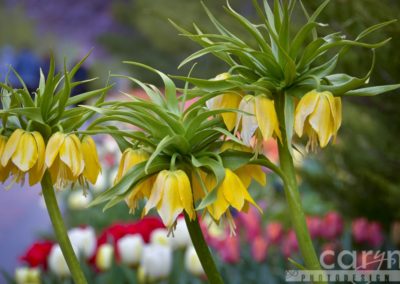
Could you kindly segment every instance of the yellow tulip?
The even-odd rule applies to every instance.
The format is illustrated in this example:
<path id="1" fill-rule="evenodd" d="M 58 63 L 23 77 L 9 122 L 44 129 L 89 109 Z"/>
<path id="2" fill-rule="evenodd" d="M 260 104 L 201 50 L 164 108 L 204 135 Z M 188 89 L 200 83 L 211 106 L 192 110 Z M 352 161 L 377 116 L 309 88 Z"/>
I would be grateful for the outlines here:
<path id="1" fill-rule="evenodd" d="M 145 161 L 149 159 L 149 154 L 145 151 L 141 149 L 136 149 L 128 148 L 123 152 L 119 166 L 117 174 L 114 181 L 115 184 L 133 167 L 138 164 Z M 133 213 L 138 206 L 138 201 L 143 198 L 149 198 L 151 191 L 151 189 L 154 183 L 155 177 L 153 176 L 142 181 L 133 188 L 130 194 L 126 197 L 125 201 L 130 209 L 130 212 Z"/>
<path id="2" fill-rule="evenodd" d="M 83 175 L 90 183 L 95 184 L 99 175 L 101 171 L 101 166 L 99 160 L 97 151 L 95 143 L 93 139 L 89 136 L 84 136 L 81 143 L 82 147 L 83 158 L 85 166 L 84 165 Z"/>
<path id="3" fill-rule="evenodd" d="M 261 212 L 261 209 L 257 205 L 248 192 L 245 186 L 240 178 L 233 172 L 229 169 L 225 169 L 225 177 L 221 184 L 217 189 L 217 195 L 216 199 L 212 204 L 207 207 L 207 210 L 214 220 L 219 221 L 222 215 L 226 213 L 230 216 L 229 211 L 229 205 L 239 211 L 247 211 L 249 207 L 249 204 L 251 204 L 258 208 Z M 214 187 L 216 182 L 214 177 L 212 175 L 208 175 L 205 183 L 208 189 L 210 190 Z"/>
<path id="4" fill-rule="evenodd" d="M 12 134 L 5 145 L 2 151 L 1 159 L 2 173 L 0 178 L 6 180 L 10 172 L 15 177 L 14 181 L 19 182 L 23 181 L 26 173 L 29 173 L 29 184 L 33 185 L 41 181 L 43 175 L 45 170 L 44 157 L 45 159 L 45 144 L 43 138 L 39 132 L 31 132 L 20 129 L 16 129 Z M 4 144 L 4 137 L 2 142 Z"/>
<path id="5" fill-rule="evenodd" d="M 157 177 L 152 189 L 150 197 L 145 206 L 145 214 L 149 213 L 149 210 L 155 207 L 157 210 L 165 226 L 171 229 L 175 223 L 176 219 L 184 209 L 192 221 L 197 217 L 193 205 L 193 199 L 191 185 L 188 177 L 184 171 L 180 170 L 168 171 L 169 170 L 164 170 L 158 173 Z"/>
<path id="6" fill-rule="evenodd" d="M 50 137 L 46 149 L 46 156 L 45 161 L 51 175 L 53 183 L 60 189 L 71 183 L 78 181 L 82 174 L 85 168 L 85 163 L 82 151 L 82 145 L 78 137 L 74 134 L 66 134 L 59 132 L 57 132 Z"/>
<path id="7" fill-rule="evenodd" d="M 281 132 L 280 132 L 278 120 L 275 108 L 274 101 L 270 99 L 263 95 L 257 96 L 247 96 L 243 98 L 238 109 L 245 112 L 249 114 L 239 114 L 236 122 L 238 129 L 241 125 L 241 130 L 240 134 L 243 141 L 246 145 L 251 146 L 251 141 L 255 134 L 258 129 L 261 134 L 263 140 L 266 141 L 273 137 L 277 137 L 281 140 Z"/>
<path id="8" fill-rule="evenodd" d="M 305 132 L 309 138 L 307 148 L 314 149 L 319 142 L 321 148 L 326 146 L 332 137 L 335 138 L 338 130 L 340 128 L 342 117 L 341 99 L 338 97 L 334 97 L 333 94 L 327 91 L 323 92 L 318 92 L 314 89 L 303 96 L 296 107 L 294 128 L 296 133 L 301 138 L 304 132 Z"/>

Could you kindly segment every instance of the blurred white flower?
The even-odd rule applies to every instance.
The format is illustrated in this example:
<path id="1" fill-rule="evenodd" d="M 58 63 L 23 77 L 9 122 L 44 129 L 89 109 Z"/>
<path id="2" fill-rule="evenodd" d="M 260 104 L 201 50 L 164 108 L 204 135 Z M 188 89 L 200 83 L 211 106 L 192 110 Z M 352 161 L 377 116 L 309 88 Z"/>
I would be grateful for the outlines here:
<path id="1" fill-rule="evenodd" d="M 140 234 L 136 234 L 134 235 L 127 235 L 120 239 L 117 243 L 117 247 L 122 262 L 128 265 L 135 266 L 139 263 L 142 255 L 144 243 L 142 238 Z"/>
<path id="2" fill-rule="evenodd" d="M 97 192 L 99 192 L 105 190 L 107 187 L 107 179 L 105 173 L 101 172 L 98 176 L 96 183 L 93 186 L 93 190 Z"/>
<path id="3" fill-rule="evenodd" d="M 150 236 L 150 243 L 152 244 L 156 244 L 164 246 L 170 246 L 170 240 L 168 237 L 168 230 L 163 228 L 158 228 L 153 231 Z"/>
<path id="4" fill-rule="evenodd" d="M 170 240 L 170 243 L 173 249 L 177 249 L 186 247 L 190 245 L 191 245 L 191 240 L 188 229 L 187 228 L 186 223 L 184 218 L 179 218 L 178 217 L 175 231 L 169 236 Z"/>
<path id="5" fill-rule="evenodd" d="M 15 282 L 18 284 L 39 284 L 41 283 L 40 276 L 40 270 L 37 268 L 21 267 L 17 267 L 15 271 Z"/>
<path id="6" fill-rule="evenodd" d="M 140 264 L 139 273 L 139 279 L 145 282 L 148 281 L 154 281 L 162 279 L 167 278 L 171 270 L 172 264 L 172 249 L 166 246 L 157 244 L 151 244 L 144 247 L 143 253 Z"/>
<path id="7" fill-rule="evenodd" d="M 96 235 L 94 229 L 91 227 L 87 227 L 85 228 L 74 228 L 68 231 L 68 235 L 72 244 L 78 249 L 79 255 L 79 256 L 83 256 L 86 259 L 92 257 L 96 249 Z"/>
<path id="8" fill-rule="evenodd" d="M 99 269 L 103 271 L 109 269 L 112 265 L 114 258 L 114 247 L 110 244 L 102 244 L 98 249 L 96 257 L 96 265 Z"/>
<path id="9" fill-rule="evenodd" d="M 193 246 L 191 246 L 187 248 L 185 254 L 185 266 L 186 270 L 193 274 L 193 275 L 198 276 L 205 275 L 204 269 L 203 268 L 201 264 L 198 256 Z"/>
<path id="10" fill-rule="evenodd" d="M 70 209 L 77 210 L 86 209 L 89 203 L 91 202 L 92 198 L 90 194 L 89 193 L 85 196 L 86 195 L 83 195 L 82 191 L 72 191 L 68 198 L 68 205 Z"/>
<path id="11" fill-rule="evenodd" d="M 55 274 L 59 276 L 69 276 L 70 272 L 60 247 L 58 244 L 57 244 L 52 247 L 48 259 L 48 266 L 51 271 Z M 74 251 L 77 256 L 78 254 L 78 250 L 73 244 L 72 246 Z"/>

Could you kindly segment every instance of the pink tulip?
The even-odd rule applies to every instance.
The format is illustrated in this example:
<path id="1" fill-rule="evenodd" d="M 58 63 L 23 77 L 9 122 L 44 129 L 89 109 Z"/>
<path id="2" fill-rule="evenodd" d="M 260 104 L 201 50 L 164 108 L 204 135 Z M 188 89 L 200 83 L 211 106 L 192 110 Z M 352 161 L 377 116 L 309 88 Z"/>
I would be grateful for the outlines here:
<path id="1" fill-rule="evenodd" d="M 354 220 L 352 224 L 352 234 L 354 239 L 356 243 L 365 243 L 368 239 L 368 233 L 369 227 L 368 220 L 365 218 L 359 218 L 355 220 Z"/>
<path id="2" fill-rule="evenodd" d="M 367 242 L 370 246 L 374 248 L 378 248 L 383 244 L 384 240 L 384 236 L 383 234 L 381 225 L 377 222 L 370 222 L 368 226 L 367 234 L 366 234 L 368 237 Z"/>
<path id="3" fill-rule="evenodd" d="M 232 264 L 238 263 L 240 260 L 240 242 L 238 237 L 237 236 L 233 236 L 231 237 L 227 237 L 224 243 L 224 245 L 219 248 L 219 252 L 221 259 L 225 262 Z"/>
<path id="4" fill-rule="evenodd" d="M 320 217 L 316 216 L 307 216 L 306 218 L 307 226 L 309 230 L 312 239 L 317 238 L 321 236 L 322 234 L 323 221 L 322 221 Z"/>
<path id="5" fill-rule="evenodd" d="M 269 222 L 271 223 L 267 224 L 266 231 L 266 235 L 269 242 L 276 245 L 280 243 L 283 237 L 283 235 L 284 233 L 282 224 L 278 222 Z"/>
<path id="6" fill-rule="evenodd" d="M 257 236 L 253 241 L 251 244 L 251 250 L 252 256 L 256 262 L 262 262 L 266 259 L 268 247 L 268 243 L 265 237 L 261 236 Z"/>
<path id="7" fill-rule="evenodd" d="M 284 239 L 282 245 L 282 252 L 286 258 L 287 257 L 291 256 L 294 253 L 298 251 L 298 244 L 296 236 L 294 231 L 292 230 L 290 230 Z"/>
<path id="8" fill-rule="evenodd" d="M 251 242 L 259 235 L 261 234 L 261 217 L 259 212 L 256 208 L 252 207 L 250 207 L 247 213 L 239 213 L 238 222 L 238 227 L 239 229 L 242 225 L 245 230 L 245 234 L 248 241 Z"/>
<path id="9" fill-rule="evenodd" d="M 334 240 L 340 236 L 342 234 L 343 230 L 344 223 L 342 217 L 336 212 L 329 212 L 324 218 L 322 221 L 322 226 L 321 233 L 322 237 L 327 239 L 330 240 Z"/>

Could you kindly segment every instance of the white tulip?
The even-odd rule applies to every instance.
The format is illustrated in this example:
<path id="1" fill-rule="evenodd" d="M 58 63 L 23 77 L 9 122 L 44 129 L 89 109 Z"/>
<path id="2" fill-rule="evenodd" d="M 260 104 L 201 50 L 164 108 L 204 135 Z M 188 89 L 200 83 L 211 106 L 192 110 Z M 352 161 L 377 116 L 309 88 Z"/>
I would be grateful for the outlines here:
<path id="1" fill-rule="evenodd" d="M 71 229 L 68 233 L 69 238 L 72 244 L 77 248 L 80 255 L 81 256 L 82 256 L 86 259 L 92 257 L 96 249 L 96 242 L 97 244 L 96 235 L 94 229 L 91 227 L 88 227 L 84 228 L 75 228 Z"/>
<path id="2" fill-rule="evenodd" d="M 60 246 L 57 244 L 52 247 L 48 259 L 48 266 L 51 271 L 55 274 L 62 277 L 71 275 L 70 274 L 70 272 L 64 257 L 61 250 Z M 78 255 L 78 250 L 73 244 L 73 249 L 76 255 Z"/>
<path id="3" fill-rule="evenodd" d="M 153 230 L 150 236 L 150 243 L 152 244 L 156 244 L 164 246 L 170 246 L 170 240 L 168 237 L 168 230 L 167 230 L 163 228 L 159 228 L 154 230 Z"/>
<path id="4" fill-rule="evenodd" d="M 38 268 L 18 267 L 15 271 L 15 280 L 17 284 L 39 284 L 41 283 L 40 278 L 40 271 Z"/>
<path id="5" fill-rule="evenodd" d="M 112 265 L 114 257 L 114 247 L 110 244 L 104 244 L 99 247 L 99 248 L 97 252 L 96 259 L 96 265 L 99 269 L 103 271 L 109 269 Z"/>
<path id="6" fill-rule="evenodd" d="M 144 248 L 139 270 L 140 272 L 140 278 L 146 280 L 153 281 L 162 279 L 167 278 L 171 270 L 172 264 L 172 249 L 167 246 L 156 244 L 151 244 L 144 247 Z"/>
<path id="7" fill-rule="evenodd" d="M 104 173 L 100 173 L 98 176 L 96 183 L 93 187 L 94 191 L 99 192 L 105 190 L 107 186 L 107 179 Z"/>
<path id="8" fill-rule="evenodd" d="M 187 248 L 185 254 L 185 258 L 184 263 L 185 261 L 185 267 L 187 270 L 188 271 L 194 275 L 197 276 L 205 275 L 204 269 L 203 268 L 201 264 L 198 256 L 193 246 L 191 246 Z"/>
<path id="9" fill-rule="evenodd" d="M 79 210 L 86 209 L 91 201 L 92 199 L 91 195 L 88 193 L 85 197 L 81 191 L 74 191 L 69 195 L 68 200 L 68 204 L 69 208 L 75 210 Z"/>
<path id="10" fill-rule="evenodd" d="M 192 244 L 191 239 L 184 218 L 178 218 L 175 231 L 174 232 L 170 234 L 170 243 L 173 249 L 177 249 L 186 247 Z"/>
<path id="11" fill-rule="evenodd" d="M 119 252 L 121 260 L 125 264 L 134 266 L 138 264 L 140 261 L 142 254 L 143 250 L 144 242 L 140 234 L 137 234 L 133 235 L 127 235 L 117 241 L 117 248 Z"/>

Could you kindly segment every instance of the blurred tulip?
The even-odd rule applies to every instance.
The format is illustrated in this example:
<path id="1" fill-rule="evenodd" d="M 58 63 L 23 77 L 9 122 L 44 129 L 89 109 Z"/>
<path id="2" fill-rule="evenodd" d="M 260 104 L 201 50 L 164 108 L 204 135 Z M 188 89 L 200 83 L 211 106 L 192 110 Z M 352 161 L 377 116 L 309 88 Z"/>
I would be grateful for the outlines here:
<path id="1" fill-rule="evenodd" d="M 354 239 L 356 243 L 363 243 L 367 241 L 368 239 L 368 220 L 365 218 L 358 218 L 354 220 L 352 224 L 352 234 Z"/>
<path id="2" fill-rule="evenodd" d="M 223 244 L 219 249 L 219 253 L 221 257 L 221 259 L 225 262 L 233 264 L 238 263 L 240 260 L 240 242 L 239 237 L 235 236 L 231 236 L 226 238 Z"/>
<path id="3" fill-rule="evenodd" d="M 247 213 L 243 212 L 240 212 L 238 216 L 239 216 L 239 220 L 240 224 L 244 227 L 247 240 L 251 243 L 255 238 L 261 234 L 261 217 L 259 212 L 256 208 L 252 207 L 250 207 Z"/>
<path id="4" fill-rule="evenodd" d="M 121 261 L 126 264 L 130 266 L 137 266 L 140 261 L 143 252 L 143 248 L 144 244 L 142 237 L 138 234 L 134 234 L 136 235 L 127 235 L 120 239 L 117 243 L 117 247 Z"/>
<path id="5" fill-rule="evenodd" d="M 316 238 L 321 237 L 323 228 L 323 222 L 320 217 L 316 216 L 307 216 L 306 218 L 307 226 L 309 230 L 312 239 Z"/>
<path id="6" fill-rule="evenodd" d="M 110 244 L 102 244 L 98 249 L 96 257 L 96 265 L 99 270 L 103 271 L 108 270 L 112 266 L 114 259 L 114 247 Z"/>
<path id="7" fill-rule="evenodd" d="M 282 224 L 278 222 L 271 222 L 267 224 L 266 231 L 266 236 L 269 242 L 276 245 L 280 243 L 283 237 L 283 235 L 284 233 Z"/>
<path id="8" fill-rule="evenodd" d="M 287 234 L 283 241 L 282 246 L 282 252 L 286 258 L 290 256 L 294 253 L 298 251 L 298 244 L 296 236 L 294 230 L 290 230 Z"/>
<path id="9" fill-rule="evenodd" d="M 90 194 L 87 194 L 85 196 L 82 192 L 78 191 L 72 191 L 68 198 L 68 205 L 70 209 L 75 210 L 79 210 L 86 209 L 89 203 L 91 202 L 92 198 Z"/>
<path id="10" fill-rule="evenodd" d="M 61 277 L 65 277 L 70 275 L 70 272 L 60 247 L 58 244 L 57 244 L 52 247 L 52 248 L 48 258 L 48 266 L 51 271 L 55 274 Z M 74 246 L 73 245 L 73 249 L 76 255 L 78 255 L 78 249 Z"/>
<path id="11" fill-rule="evenodd" d="M 171 244 L 173 249 L 177 249 L 186 247 L 190 245 L 191 245 L 191 240 L 188 229 L 187 228 L 186 223 L 184 218 L 178 218 L 177 221 L 176 227 L 173 233 L 173 234 L 170 235 L 169 240 L 170 244 Z"/>
<path id="12" fill-rule="evenodd" d="M 395 221 L 392 225 L 391 232 L 391 236 L 392 240 L 395 245 L 400 246 L 400 221 Z"/>
<path id="13" fill-rule="evenodd" d="M 73 246 L 74 245 L 78 250 L 79 254 L 83 256 L 86 260 L 93 256 L 94 253 L 96 249 L 96 242 L 97 244 L 96 235 L 94 229 L 91 227 L 86 227 L 84 228 L 74 228 L 68 231 L 68 235 Z"/>
<path id="14" fill-rule="evenodd" d="M 324 218 L 322 221 L 321 236 L 326 239 L 330 240 L 334 240 L 340 236 L 342 234 L 344 225 L 342 217 L 336 212 L 329 212 Z"/>
<path id="15" fill-rule="evenodd" d="M 170 240 L 168 237 L 168 230 L 163 228 L 160 228 L 153 231 L 150 236 L 150 243 L 164 246 L 170 246 Z"/>
<path id="16" fill-rule="evenodd" d="M 36 268 L 21 267 L 17 267 L 15 271 L 15 280 L 16 284 L 39 284 L 41 283 L 40 276 L 40 270 Z"/>
<path id="17" fill-rule="evenodd" d="M 31 245 L 24 255 L 20 257 L 20 261 L 21 260 L 28 263 L 30 267 L 40 267 L 44 269 L 48 268 L 47 267 L 47 260 L 51 250 L 53 246 L 53 242 L 47 241 L 40 241 L 42 242 L 37 242 Z"/>
<path id="18" fill-rule="evenodd" d="M 201 276 L 205 275 L 205 273 L 195 249 L 193 246 L 190 246 L 186 248 L 185 257 L 185 267 L 187 271 L 196 276 Z"/>
<path id="19" fill-rule="evenodd" d="M 384 241 L 384 237 L 383 232 L 381 225 L 377 222 L 370 222 L 368 226 L 367 236 L 368 236 L 367 242 L 370 246 L 374 248 L 378 248 L 381 247 Z"/>
<path id="20" fill-rule="evenodd" d="M 140 276 L 141 280 L 146 280 L 142 282 L 160 280 L 168 277 L 171 270 L 172 264 L 172 251 L 170 247 L 160 245 L 156 244 L 151 244 L 144 247 L 143 253 L 140 264 Z"/>
<path id="21" fill-rule="evenodd" d="M 256 237 L 251 244 L 251 251 L 253 259 L 257 262 L 262 262 L 266 259 L 268 247 L 268 243 L 265 237 L 259 235 L 259 236 Z"/>
<path id="22" fill-rule="evenodd" d="M 330 265 L 334 264 L 336 259 L 335 254 L 335 253 L 338 249 L 338 247 L 336 243 L 330 242 L 323 245 L 321 251 L 321 255 L 324 254 L 325 256 L 322 260 L 324 264 L 329 265 Z"/>

